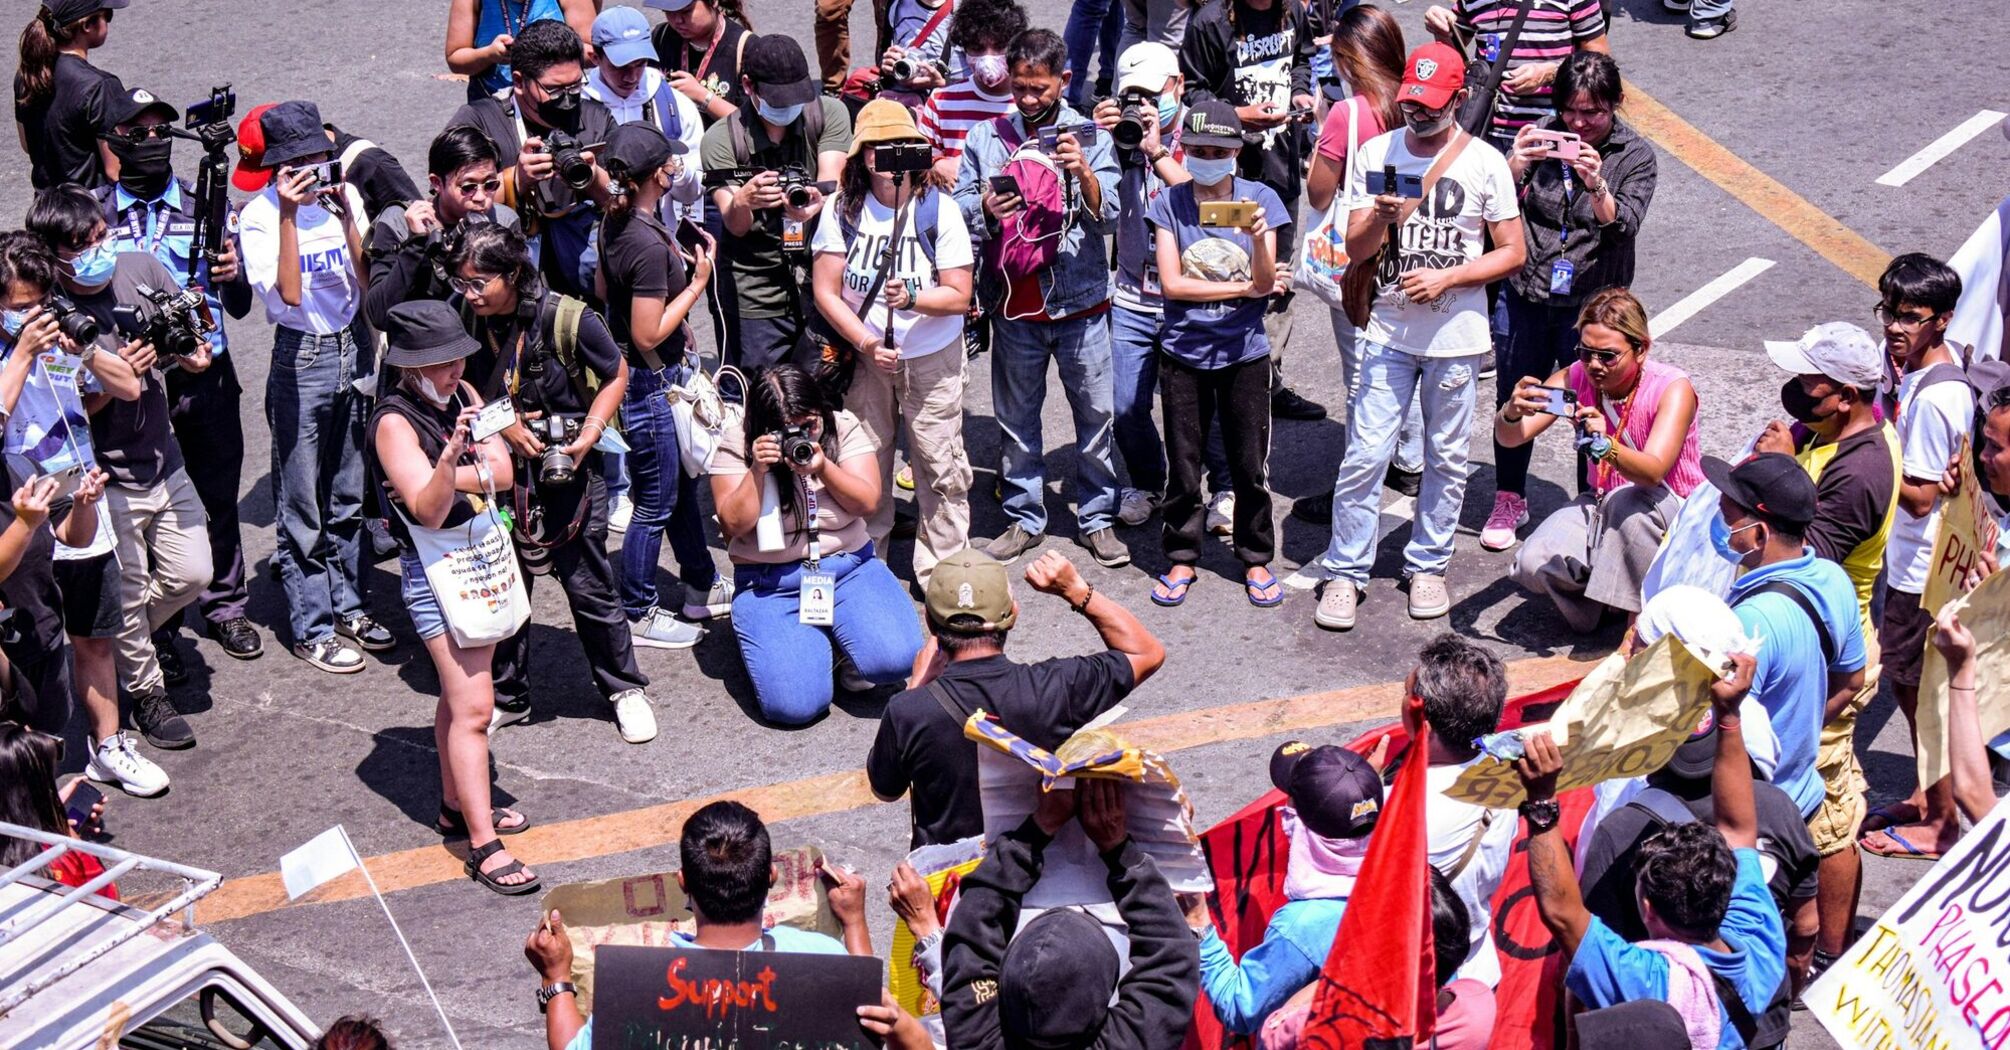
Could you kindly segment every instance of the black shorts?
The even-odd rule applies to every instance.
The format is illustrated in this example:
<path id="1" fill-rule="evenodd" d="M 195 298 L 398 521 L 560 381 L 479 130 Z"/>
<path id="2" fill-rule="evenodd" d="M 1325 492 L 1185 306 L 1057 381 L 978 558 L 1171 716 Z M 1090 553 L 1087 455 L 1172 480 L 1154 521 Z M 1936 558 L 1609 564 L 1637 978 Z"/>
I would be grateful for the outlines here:
<path id="1" fill-rule="evenodd" d="M 73 637 L 96 638 L 113 638 L 121 627 L 120 567 L 114 552 L 109 551 L 94 557 L 70 560 L 58 560 L 53 563 L 55 580 L 62 595 L 62 614 L 65 632 Z"/>
<path id="2" fill-rule="evenodd" d="M 1934 618 L 1921 607 L 1922 596 L 1893 588 L 1887 590 L 1878 639 L 1881 650 L 1882 676 L 1895 684 L 1916 687 L 1920 684 L 1928 632 Z"/>

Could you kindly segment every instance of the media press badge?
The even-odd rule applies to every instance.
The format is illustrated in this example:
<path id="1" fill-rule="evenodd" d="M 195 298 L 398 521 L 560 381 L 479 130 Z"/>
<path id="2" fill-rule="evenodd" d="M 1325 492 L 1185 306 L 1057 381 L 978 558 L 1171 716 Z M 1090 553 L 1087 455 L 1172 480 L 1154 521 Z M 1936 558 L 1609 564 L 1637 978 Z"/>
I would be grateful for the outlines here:
<path id="1" fill-rule="evenodd" d="M 784 218 L 783 222 L 781 239 L 785 250 L 796 251 L 806 250 L 808 246 L 805 225 L 802 221 Z"/>
<path id="2" fill-rule="evenodd" d="M 1550 295 L 1569 295 L 1574 285 L 1575 271 L 1575 264 L 1568 259 L 1556 259 L 1552 265 L 1549 284 Z"/>
<path id="3" fill-rule="evenodd" d="M 802 574 L 799 590 L 799 623 L 811 626 L 832 626 L 834 622 L 834 599 L 835 577 L 828 572 L 808 569 Z"/>

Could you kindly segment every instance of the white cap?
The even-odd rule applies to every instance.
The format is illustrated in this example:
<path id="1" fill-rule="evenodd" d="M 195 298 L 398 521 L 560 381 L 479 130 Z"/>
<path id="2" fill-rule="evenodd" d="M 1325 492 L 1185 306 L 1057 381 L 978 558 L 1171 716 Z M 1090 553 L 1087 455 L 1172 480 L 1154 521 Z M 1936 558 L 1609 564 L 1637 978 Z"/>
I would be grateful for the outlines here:
<path id="1" fill-rule="evenodd" d="M 1829 322 L 1810 329 L 1797 341 L 1765 341 L 1766 352 L 1776 366 L 1795 375 L 1821 374 L 1834 381 L 1863 390 L 1880 390 L 1887 381 L 1886 360 L 1879 343 L 1862 328 L 1846 322 Z"/>
<path id="2" fill-rule="evenodd" d="M 1117 94 L 1135 90 L 1156 94 L 1164 90 L 1169 81 L 1180 74 L 1179 60 L 1172 49 L 1160 43 L 1147 41 L 1135 44 L 1123 51 L 1117 63 Z"/>

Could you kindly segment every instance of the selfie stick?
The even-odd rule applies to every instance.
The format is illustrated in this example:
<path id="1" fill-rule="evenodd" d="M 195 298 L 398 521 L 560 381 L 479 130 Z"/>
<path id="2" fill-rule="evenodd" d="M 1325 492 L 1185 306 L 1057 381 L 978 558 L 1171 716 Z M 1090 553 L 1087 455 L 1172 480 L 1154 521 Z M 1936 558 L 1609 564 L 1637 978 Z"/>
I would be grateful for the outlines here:
<path id="1" fill-rule="evenodd" d="M 892 230 L 887 249 L 888 255 L 881 265 L 890 278 L 897 265 L 905 223 L 913 203 L 912 187 L 907 197 L 899 195 L 903 184 L 915 179 L 917 173 L 903 172 L 896 175 L 894 181 L 895 192 L 898 202 L 892 222 Z M 895 310 L 889 303 L 887 307 L 888 319 L 884 332 L 883 345 L 890 350 L 898 350 L 895 332 Z M 867 309 L 871 310 L 872 304 L 867 303 Z"/>
<path id="2" fill-rule="evenodd" d="M 1400 276 L 1400 223 L 1390 223 L 1387 229 L 1386 244 L 1384 253 L 1385 265 L 1384 274 L 1392 281 Z M 1385 190 L 1390 194 L 1396 194 L 1398 174 L 1394 164 L 1385 164 L 1383 171 L 1385 179 Z"/>

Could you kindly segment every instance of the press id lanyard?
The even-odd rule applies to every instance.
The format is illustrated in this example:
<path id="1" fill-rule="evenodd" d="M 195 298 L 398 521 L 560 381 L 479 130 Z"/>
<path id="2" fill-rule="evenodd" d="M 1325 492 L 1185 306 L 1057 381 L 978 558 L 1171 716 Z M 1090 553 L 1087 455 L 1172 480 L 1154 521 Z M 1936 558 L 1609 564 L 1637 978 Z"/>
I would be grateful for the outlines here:
<path id="1" fill-rule="evenodd" d="M 1563 164 L 1563 184 L 1562 189 L 1563 205 L 1561 211 L 1558 250 L 1559 256 L 1552 264 L 1549 277 L 1549 291 L 1551 295 L 1565 296 L 1570 295 L 1574 286 L 1575 264 L 1562 255 L 1566 251 L 1570 225 L 1570 217 L 1575 195 L 1575 182 L 1573 173 L 1568 164 Z"/>
<path id="2" fill-rule="evenodd" d="M 806 478 L 801 480 L 807 533 L 807 555 L 799 589 L 799 623 L 812 626 L 832 626 L 834 622 L 834 577 L 820 568 L 820 542 L 817 497 Z"/>

